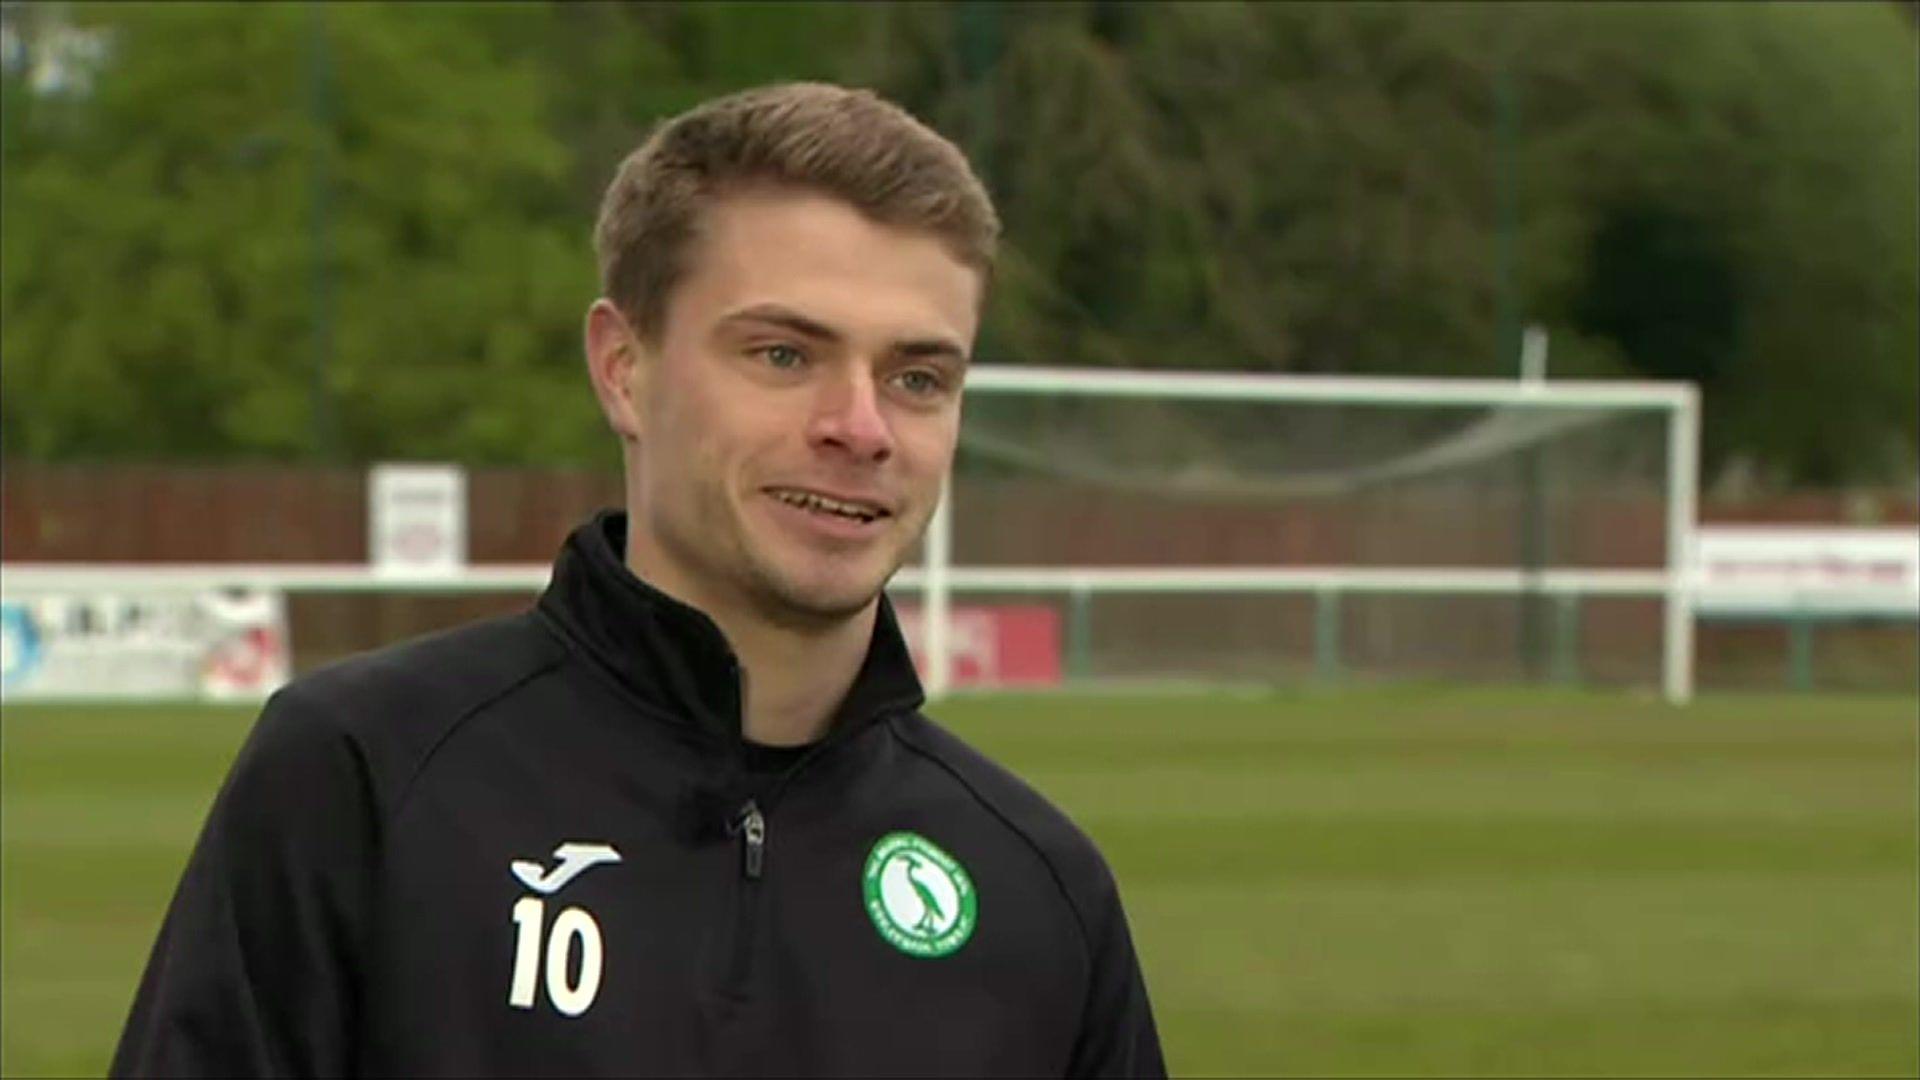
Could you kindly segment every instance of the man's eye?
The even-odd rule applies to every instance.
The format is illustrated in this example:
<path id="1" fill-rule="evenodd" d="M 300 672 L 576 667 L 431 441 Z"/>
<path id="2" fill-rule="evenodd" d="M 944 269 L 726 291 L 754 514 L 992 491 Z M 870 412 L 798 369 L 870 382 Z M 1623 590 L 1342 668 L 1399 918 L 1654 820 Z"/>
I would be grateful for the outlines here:
<path id="1" fill-rule="evenodd" d="M 790 370 L 798 367 L 805 359 L 800 350 L 790 345 L 776 344 L 761 348 L 758 353 L 773 369 Z"/>
<path id="2" fill-rule="evenodd" d="M 922 369 L 910 369 L 899 374 L 896 379 L 903 389 L 917 396 L 928 396 L 939 393 L 944 387 L 944 381 L 935 373 Z"/>

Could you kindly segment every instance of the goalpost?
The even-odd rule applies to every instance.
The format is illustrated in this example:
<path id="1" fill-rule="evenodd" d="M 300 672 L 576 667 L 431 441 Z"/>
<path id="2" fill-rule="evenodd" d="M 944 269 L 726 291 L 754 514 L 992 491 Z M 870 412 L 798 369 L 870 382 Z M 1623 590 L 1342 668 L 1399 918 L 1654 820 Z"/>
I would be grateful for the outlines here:
<path id="1" fill-rule="evenodd" d="M 1343 596 L 1549 599 L 1566 636 L 1584 598 L 1637 598 L 1658 605 L 1658 682 L 1666 699 L 1684 703 L 1692 693 L 1693 616 L 1687 585 L 1695 527 L 1699 426 L 1697 390 L 1691 384 L 1309 376 L 979 366 L 969 376 L 960 462 L 929 531 L 921 564 L 902 571 L 893 587 L 921 595 L 929 692 L 944 693 L 954 685 L 954 598 L 985 594 L 1065 598 L 1070 613 L 1101 597 L 1299 594 L 1313 598 L 1313 649 L 1322 670 L 1337 666 Z M 1360 557 L 1323 544 L 1303 563 L 1271 556 L 1235 565 L 1158 562 L 1112 565 L 1057 558 L 1050 565 L 1010 560 L 1004 543 L 991 563 L 956 545 L 956 522 L 983 511 L 967 478 L 971 471 L 1042 477 L 1061 493 L 1024 504 L 1042 518 L 999 522 L 1002 530 L 1072 530 L 1072 518 L 1052 514 L 1070 488 L 1127 501 L 1121 523 L 1188 515 L 1197 498 L 1218 522 L 1236 511 L 1278 533 L 1290 516 L 1328 516 L 1354 500 L 1425 501 L 1419 520 L 1437 536 L 1451 532 L 1453 515 L 1514 517 L 1513 543 L 1463 551 L 1459 543 L 1437 543 L 1465 560 Z M 1587 498 L 1658 511 L 1658 533 L 1639 540 L 1640 565 L 1620 565 L 1626 556 L 1593 542 L 1614 527 L 1601 517 L 1570 527 Z M 1546 503 L 1558 503 L 1564 538 L 1558 555 L 1529 540 L 1555 512 Z M 1319 444 L 1349 441 L 1366 444 L 1330 462 Z M 1158 443 L 1170 459 L 1163 470 L 1152 457 Z M 1144 441 L 1149 449 L 1129 456 L 1124 447 Z M 1580 464 L 1541 465 L 1557 455 Z M 1084 613 L 1068 631 L 1086 634 Z M 1303 466 L 1292 458 L 1312 455 L 1323 459 Z"/>
<path id="2" fill-rule="evenodd" d="M 1692 695 L 1693 610 L 1689 583 L 1695 537 L 1699 402 L 1691 384 L 1349 377 L 977 366 L 969 373 L 960 452 L 917 562 L 902 569 L 889 588 L 918 599 L 922 664 L 931 694 L 955 688 L 963 649 L 955 627 L 977 628 L 983 606 L 1023 606 L 1052 618 L 1057 649 L 1066 681 L 1161 678 L 1264 682 L 1373 673 L 1386 677 L 1510 680 L 1515 656 L 1542 665 L 1525 676 L 1656 684 L 1676 703 Z M 9 609 L 33 595 L 201 597 L 151 610 L 121 638 L 225 635 L 254 615 L 205 609 L 207 593 L 458 595 L 531 593 L 546 584 L 545 565 L 468 565 L 401 577 L 363 565 L 13 565 L 0 576 Z M 5 640 L 9 672 L 32 645 L 9 621 Z"/>

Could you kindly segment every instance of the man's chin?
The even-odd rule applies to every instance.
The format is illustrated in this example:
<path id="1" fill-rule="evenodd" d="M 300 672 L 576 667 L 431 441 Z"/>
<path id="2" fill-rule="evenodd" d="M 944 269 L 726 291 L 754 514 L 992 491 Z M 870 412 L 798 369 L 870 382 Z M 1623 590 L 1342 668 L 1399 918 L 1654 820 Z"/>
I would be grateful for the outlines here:
<path id="1" fill-rule="evenodd" d="M 762 592 L 770 618 L 787 624 L 816 627 L 841 623 L 865 613 L 875 602 L 893 573 L 862 573 L 843 572 L 829 575 L 772 572 L 761 574 Z"/>

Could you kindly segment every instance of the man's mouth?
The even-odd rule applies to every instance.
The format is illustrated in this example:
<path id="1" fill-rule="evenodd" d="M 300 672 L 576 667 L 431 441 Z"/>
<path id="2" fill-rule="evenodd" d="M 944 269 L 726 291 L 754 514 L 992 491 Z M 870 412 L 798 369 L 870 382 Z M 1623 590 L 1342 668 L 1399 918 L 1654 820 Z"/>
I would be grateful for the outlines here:
<path id="1" fill-rule="evenodd" d="M 890 511 L 880 505 L 862 500 L 838 498 L 802 489 L 788 488 L 769 488 L 768 493 L 786 504 L 801 509 L 866 523 L 891 516 Z"/>

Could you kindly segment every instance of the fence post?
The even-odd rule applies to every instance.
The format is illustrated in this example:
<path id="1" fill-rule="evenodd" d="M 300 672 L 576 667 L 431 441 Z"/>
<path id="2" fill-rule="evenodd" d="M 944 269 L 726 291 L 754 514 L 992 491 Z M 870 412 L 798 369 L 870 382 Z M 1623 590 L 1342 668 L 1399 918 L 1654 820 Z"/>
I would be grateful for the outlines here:
<path id="1" fill-rule="evenodd" d="M 1086 583 L 1075 583 L 1069 588 L 1066 628 L 1066 673 L 1069 681 L 1081 680 L 1088 676 L 1090 667 L 1091 606 L 1092 594 Z"/>
<path id="2" fill-rule="evenodd" d="M 1799 691 L 1811 690 L 1814 684 L 1813 661 L 1813 621 L 1803 608 L 1796 607 L 1788 619 L 1789 646 L 1788 657 L 1789 666 L 1788 675 L 1790 688 Z"/>
<path id="3" fill-rule="evenodd" d="M 1328 587 L 1315 590 L 1315 667 L 1317 678 L 1325 683 L 1337 681 L 1341 674 L 1340 640 L 1341 636 L 1340 599 L 1338 590 Z"/>
<path id="4" fill-rule="evenodd" d="M 1581 598 L 1577 593 L 1566 592 L 1555 595 L 1555 624 L 1552 673 L 1554 682 L 1565 685 L 1577 685 L 1581 679 L 1579 659 L 1581 626 L 1580 621 Z"/>

